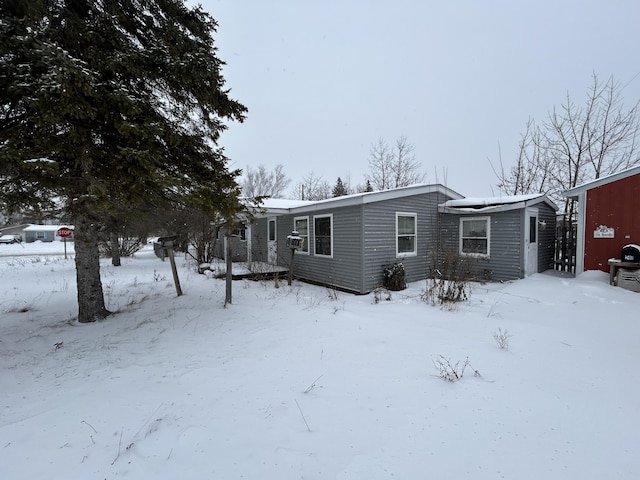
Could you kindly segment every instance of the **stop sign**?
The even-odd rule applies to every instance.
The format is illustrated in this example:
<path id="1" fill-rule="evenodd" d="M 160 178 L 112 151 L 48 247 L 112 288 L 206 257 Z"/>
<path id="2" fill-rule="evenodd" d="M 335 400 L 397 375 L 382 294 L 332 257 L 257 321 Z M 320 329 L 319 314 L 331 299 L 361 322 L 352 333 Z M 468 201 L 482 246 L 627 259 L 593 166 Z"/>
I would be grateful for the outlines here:
<path id="1" fill-rule="evenodd" d="M 73 232 L 70 228 L 66 227 L 62 227 L 57 230 L 57 234 L 59 237 L 66 238 L 71 236 Z"/>

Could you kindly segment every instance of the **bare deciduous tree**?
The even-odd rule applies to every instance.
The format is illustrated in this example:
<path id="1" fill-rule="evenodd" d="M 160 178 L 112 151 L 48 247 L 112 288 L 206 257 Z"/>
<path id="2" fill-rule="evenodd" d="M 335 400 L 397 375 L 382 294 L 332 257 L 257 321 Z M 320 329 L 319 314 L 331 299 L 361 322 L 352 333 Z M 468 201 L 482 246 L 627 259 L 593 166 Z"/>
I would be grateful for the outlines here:
<path id="1" fill-rule="evenodd" d="M 516 165 L 506 173 L 502 167 L 497 173 L 500 191 L 510 194 L 545 193 L 558 203 L 565 206 L 565 213 L 574 212 L 574 204 L 570 201 L 565 203 L 561 192 L 583 183 L 633 166 L 640 163 L 638 150 L 640 138 L 640 116 L 638 110 L 640 102 L 636 102 L 630 109 L 624 109 L 621 96 L 622 86 L 611 77 L 603 84 L 594 72 L 585 104 L 581 106 L 575 104 L 568 93 L 564 104 L 550 112 L 547 120 L 538 127 L 531 118 L 519 144 L 519 151 Z"/>
<path id="2" fill-rule="evenodd" d="M 367 176 L 367 180 L 374 190 L 383 190 L 391 188 L 391 164 L 393 161 L 393 156 L 386 142 L 380 137 L 377 142 L 371 146 L 370 153 L 369 164 L 370 172 Z"/>
<path id="3" fill-rule="evenodd" d="M 243 192 L 243 196 L 251 198 L 266 197 L 278 198 L 283 196 L 284 191 L 291 181 L 286 175 L 283 170 L 283 166 L 279 164 L 272 171 L 268 171 L 264 165 L 259 165 L 255 170 L 249 167 L 246 169 L 242 185 Z"/>
<path id="4" fill-rule="evenodd" d="M 311 172 L 302 178 L 304 179 L 295 185 L 293 194 L 294 198 L 304 200 L 324 200 L 332 197 L 332 186 L 320 176 L 317 175 L 313 172 Z"/>
<path id="5" fill-rule="evenodd" d="M 366 178 L 374 190 L 385 190 L 402 187 L 425 181 L 426 174 L 420 172 L 421 164 L 415 159 L 414 146 L 407 141 L 406 137 L 401 136 L 397 139 L 393 148 L 390 148 L 382 138 L 378 139 L 377 143 L 372 144 L 370 151 L 369 167 L 370 171 Z"/>
<path id="6" fill-rule="evenodd" d="M 543 154 L 541 135 L 541 131 L 530 117 L 527 123 L 526 128 L 519 141 L 516 164 L 506 173 L 500 156 L 499 172 L 492 163 L 492 167 L 498 178 L 498 187 L 500 191 L 509 195 L 516 195 L 534 193 L 542 193 L 549 187 L 551 163 L 549 157 Z"/>

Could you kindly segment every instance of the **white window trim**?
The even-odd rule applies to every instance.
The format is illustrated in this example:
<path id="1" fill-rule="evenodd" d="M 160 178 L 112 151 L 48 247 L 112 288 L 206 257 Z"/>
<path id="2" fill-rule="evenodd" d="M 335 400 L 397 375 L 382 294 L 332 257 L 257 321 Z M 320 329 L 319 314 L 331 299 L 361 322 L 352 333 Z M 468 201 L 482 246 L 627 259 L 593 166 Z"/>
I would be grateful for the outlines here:
<path id="1" fill-rule="evenodd" d="M 296 227 L 296 222 L 299 220 L 306 220 L 307 224 L 307 232 L 306 237 L 301 235 L 306 240 L 305 244 L 307 248 L 306 252 L 301 249 L 295 252 L 302 255 L 310 255 L 310 231 L 309 216 L 297 216 L 299 217 L 294 217 L 293 222 L 293 230 L 297 230 Z"/>
<path id="2" fill-rule="evenodd" d="M 324 214 L 320 215 L 313 215 L 313 231 L 314 251 L 314 255 L 323 258 L 333 258 L 334 246 L 334 235 L 333 218 L 333 214 Z M 316 236 L 315 221 L 320 218 L 330 218 L 330 225 L 331 233 L 330 237 L 331 245 L 331 251 L 330 255 L 318 254 L 315 249 L 316 243 Z"/>
<path id="3" fill-rule="evenodd" d="M 490 253 L 491 234 L 490 230 L 491 226 L 491 216 L 470 217 L 466 217 L 462 216 L 464 217 L 460 217 L 459 230 L 459 252 L 461 256 L 473 257 L 478 258 L 490 258 Z M 487 227 L 486 237 L 487 239 L 487 253 L 469 253 L 463 252 L 463 222 L 472 220 L 479 221 L 481 220 L 486 221 Z"/>
<path id="4" fill-rule="evenodd" d="M 399 258 L 417 256 L 417 245 L 418 241 L 417 226 L 417 213 L 411 212 L 396 212 L 395 233 L 395 241 L 396 257 Z M 414 223 L 414 248 L 413 252 L 399 252 L 398 239 L 400 235 L 398 229 L 398 223 L 399 217 L 413 217 Z"/>

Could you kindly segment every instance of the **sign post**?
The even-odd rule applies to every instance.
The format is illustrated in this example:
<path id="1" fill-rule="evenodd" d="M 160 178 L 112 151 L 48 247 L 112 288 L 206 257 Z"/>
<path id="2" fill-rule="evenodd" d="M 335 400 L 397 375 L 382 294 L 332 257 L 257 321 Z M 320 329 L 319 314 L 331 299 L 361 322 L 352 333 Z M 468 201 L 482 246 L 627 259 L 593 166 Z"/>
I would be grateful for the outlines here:
<path id="1" fill-rule="evenodd" d="M 170 237 L 166 237 L 159 239 L 161 242 L 163 247 L 166 248 L 170 261 L 174 282 L 176 290 L 177 296 L 181 296 L 182 292 L 180 284 L 175 261 L 173 248 L 176 237 L 172 236 Z"/>
<path id="2" fill-rule="evenodd" d="M 57 235 L 62 238 L 63 238 L 64 245 L 64 249 L 65 261 L 67 258 L 67 244 L 66 246 L 67 238 L 69 237 L 73 234 L 73 230 L 67 227 L 62 227 L 57 230 Z"/>
<path id="3" fill-rule="evenodd" d="M 288 275 L 288 285 L 291 286 L 293 277 L 294 259 L 295 251 L 303 249 L 304 242 L 304 238 L 300 237 L 298 231 L 294 230 L 287 238 L 287 245 L 291 250 L 291 258 L 289 270 Z"/>

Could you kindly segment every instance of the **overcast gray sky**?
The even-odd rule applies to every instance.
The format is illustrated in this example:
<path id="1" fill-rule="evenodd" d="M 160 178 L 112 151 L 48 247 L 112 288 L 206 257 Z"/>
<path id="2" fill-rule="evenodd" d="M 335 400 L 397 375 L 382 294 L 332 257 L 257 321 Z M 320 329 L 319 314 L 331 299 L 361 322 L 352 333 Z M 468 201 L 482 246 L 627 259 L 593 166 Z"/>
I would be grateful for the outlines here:
<path id="1" fill-rule="evenodd" d="M 562 104 L 568 91 L 577 103 L 583 102 L 595 71 L 604 82 L 611 76 L 625 86 L 624 105 L 630 107 L 640 99 L 640 0 L 550 0 L 524 1 L 442 0 L 201 0 L 202 6 L 220 23 L 216 40 L 220 58 L 227 63 L 223 72 L 232 96 L 250 109 L 244 124 L 231 124 L 220 140 L 235 168 L 283 165 L 293 184 L 312 171 L 333 185 L 338 177 L 349 178 L 352 186 L 365 182 L 371 144 L 381 138 L 391 144 L 404 135 L 413 146 L 429 182 L 444 183 L 465 196 L 487 196 L 498 193 L 489 160 L 499 161 L 499 144 L 505 167 L 513 164 L 517 151 L 517 143 L 529 117 L 542 121 L 553 107 Z"/>

